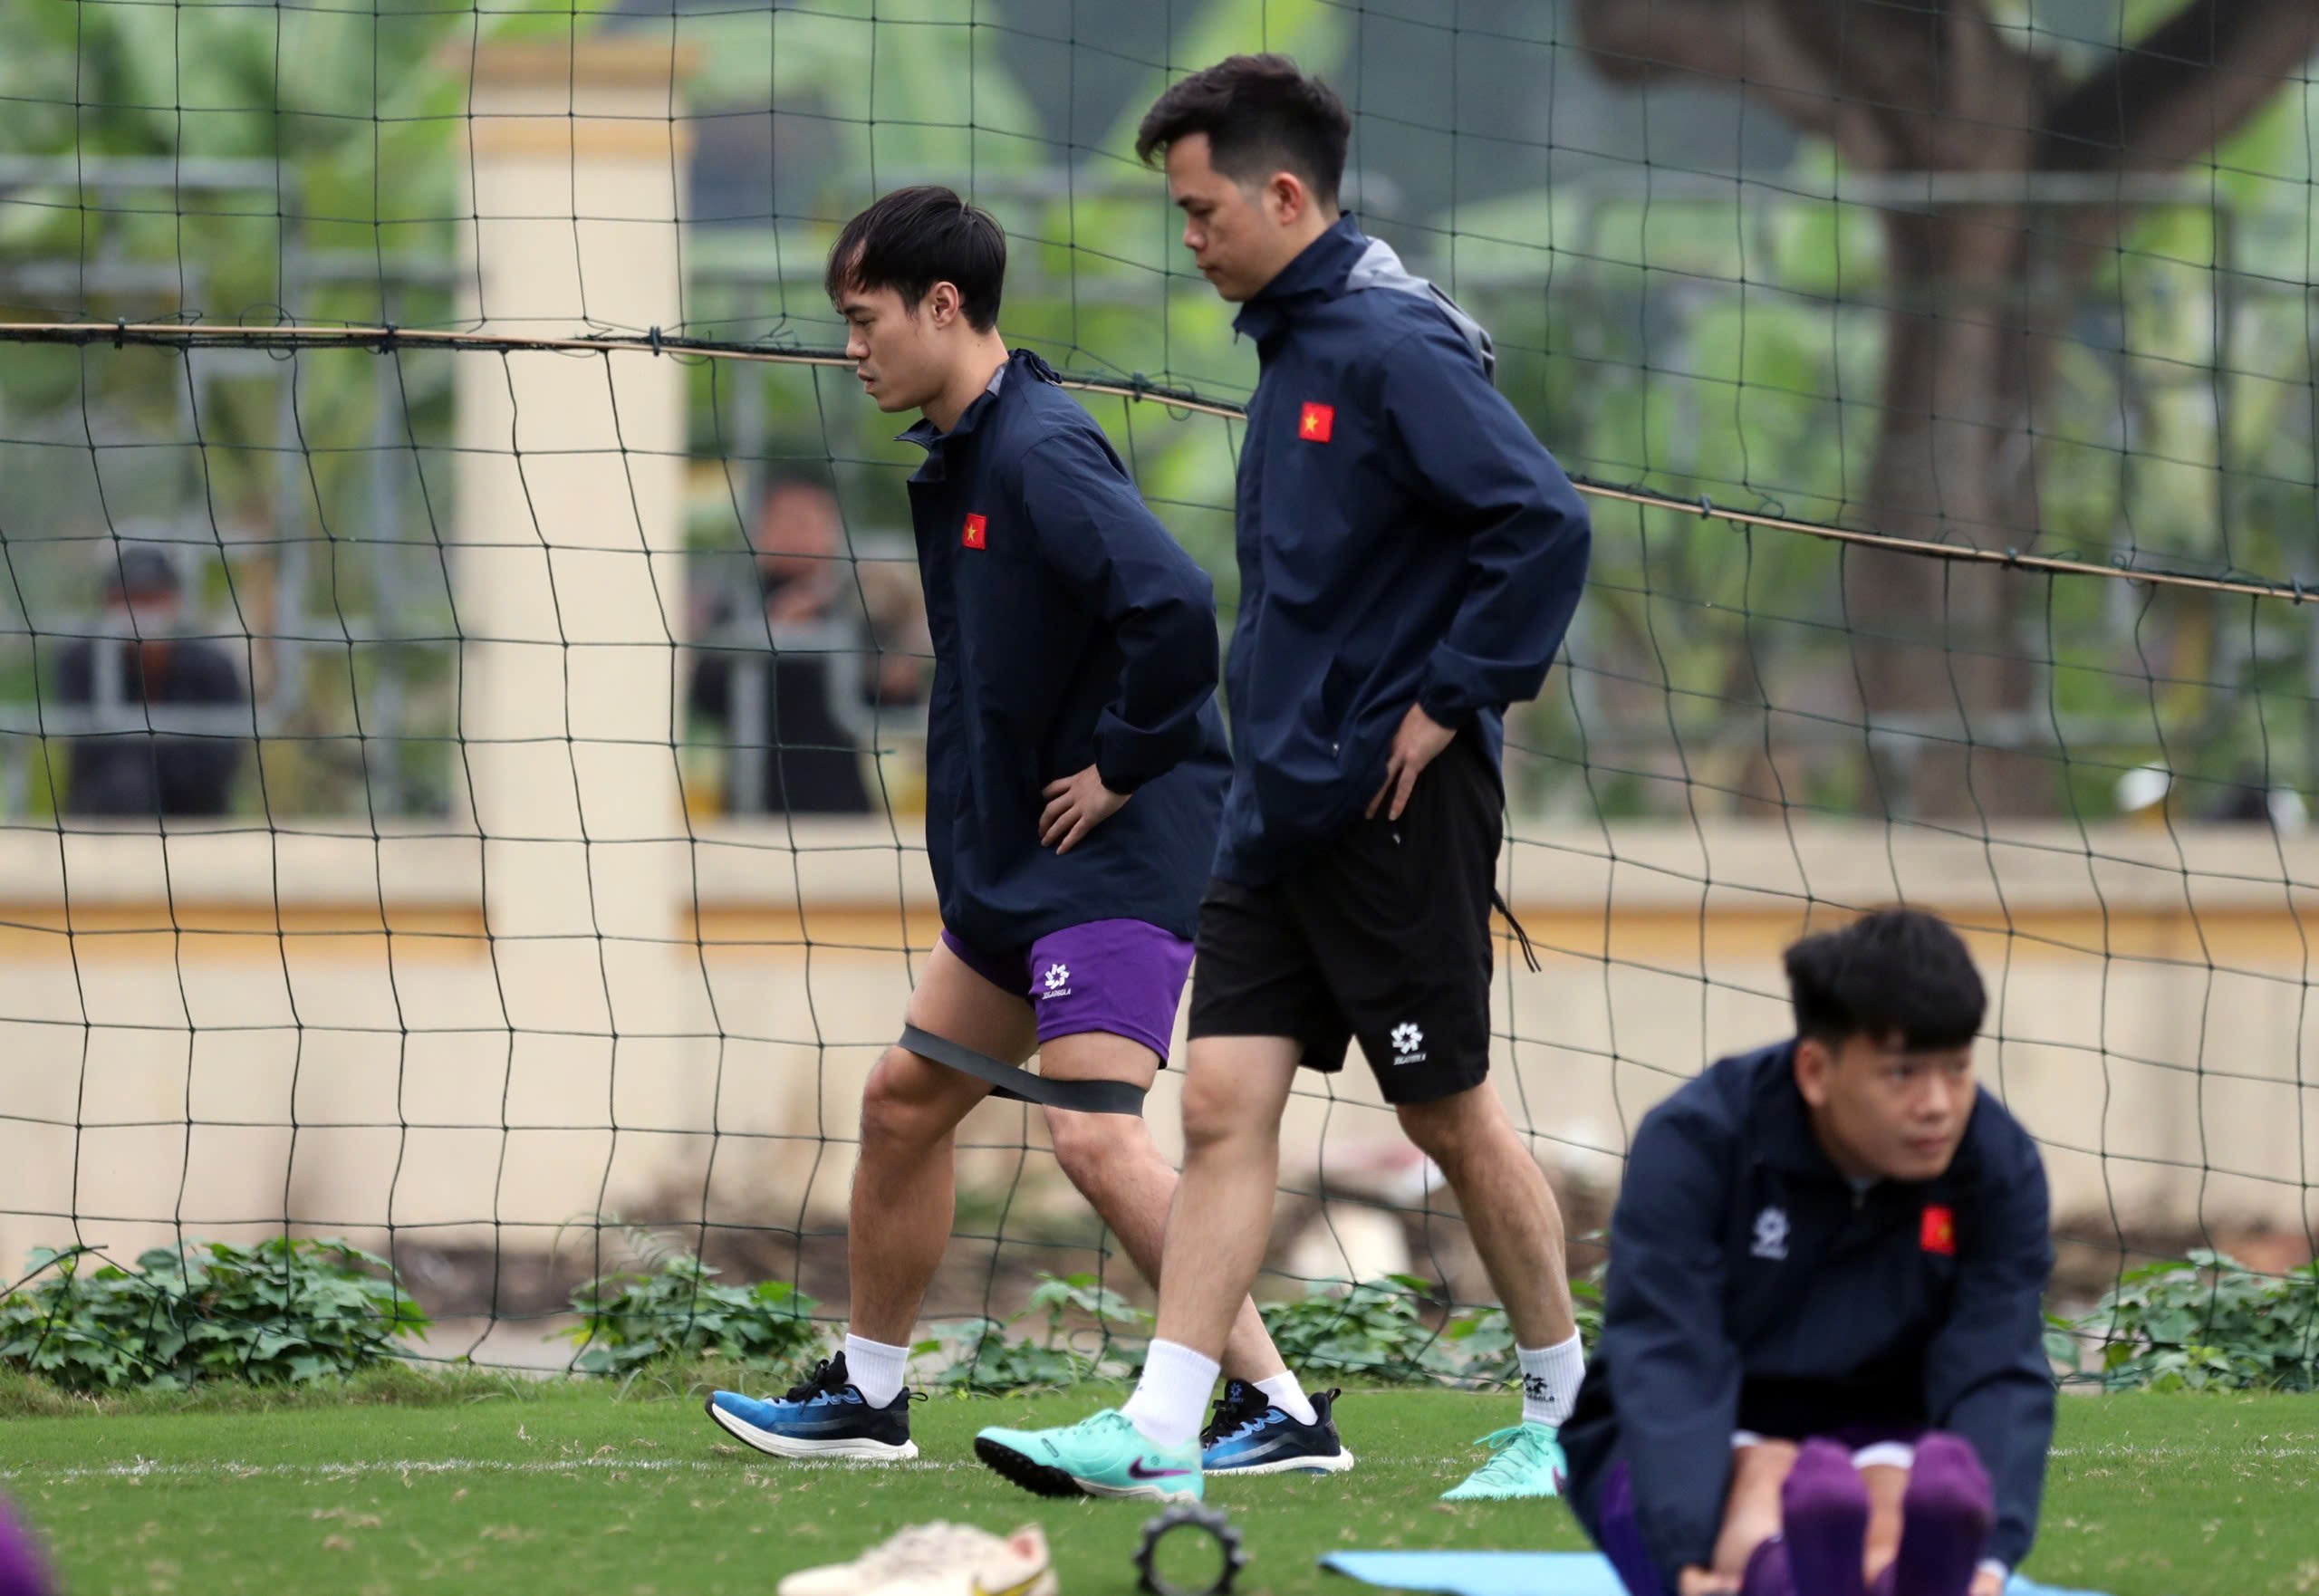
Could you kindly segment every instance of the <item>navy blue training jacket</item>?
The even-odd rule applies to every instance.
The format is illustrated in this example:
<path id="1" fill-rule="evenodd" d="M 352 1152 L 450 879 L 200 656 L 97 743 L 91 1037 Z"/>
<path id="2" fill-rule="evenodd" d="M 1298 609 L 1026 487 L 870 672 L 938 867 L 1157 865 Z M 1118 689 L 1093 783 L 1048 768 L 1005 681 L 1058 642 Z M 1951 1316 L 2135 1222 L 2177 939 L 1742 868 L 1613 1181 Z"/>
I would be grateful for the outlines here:
<path id="1" fill-rule="evenodd" d="M 1216 873 L 1253 887 L 1282 879 L 1316 845 L 1355 818 L 1381 784 L 1393 733 L 1413 701 L 1444 726 L 1478 728 L 1495 769 L 1502 754 L 1504 706 L 1538 693 L 1580 598 L 1591 541 L 1587 514 L 1565 476 L 1490 381 L 1487 335 L 1345 216 L 1310 245 L 1239 312 L 1235 328 L 1256 341 L 1261 365 L 1237 471 L 1236 521 L 1242 595 L 1227 668 L 1235 764 Z"/>
<path id="2" fill-rule="evenodd" d="M 1141 918 L 1188 938 L 1215 841 L 1229 762 L 1215 693 L 1218 660 L 1212 582 L 1149 511 L 1100 428 L 1059 386 L 1037 355 L 1015 351 L 994 391 L 978 396 L 947 434 L 923 421 L 900 436 L 929 452 L 908 485 L 936 662 L 928 726 L 927 841 L 945 927 L 973 947 L 996 954 L 1019 949 L 1054 930 L 1102 918 Z M 1045 784 L 1092 764 L 1130 803 L 1061 857 L 1037 837 Z"/>
<path id="3" fill-rule="evenodd" d="M 1880 1182 L 1856 1192 L 1821 1149 L 1793 1075 L 1793 1041 L 1718 1062 L 1647 1114 L 1636 1135 L 1612 1222 L 1604 1328 L 1562 1440 L 1571 1466 L 1573 1506 L 1592 1531 L 1603 1476 L 1617 1458 L 1629 1462 L 1641 1541 L 1670 1592 L 1683 1565 L 1708 1565 L 1724 1511 L 1735 1428 L 1800 1438 L 1854 1421 L 1917 1424 L 1957 1433 L 1973 1445 L 1995 1485 L 1996 1523 L 1985 1554 L 2016 1567 L 2032 1544 L 2054 1414 L 2054 1387 L 2044 1347 L 2043 1294 L 2053 1263 L 2046 1179 L 2036 1147 L 2020 1124 L 1984 1090 L 1949 1170 L 1928 1183 Z"/>

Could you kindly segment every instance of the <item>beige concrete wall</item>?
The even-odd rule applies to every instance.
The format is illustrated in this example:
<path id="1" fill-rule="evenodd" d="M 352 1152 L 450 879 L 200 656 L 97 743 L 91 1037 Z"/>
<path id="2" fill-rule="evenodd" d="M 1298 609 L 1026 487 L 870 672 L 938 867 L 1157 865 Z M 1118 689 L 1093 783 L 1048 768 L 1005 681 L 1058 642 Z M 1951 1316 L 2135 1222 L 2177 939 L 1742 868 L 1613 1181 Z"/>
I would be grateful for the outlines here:
<path id="1" fill-rule="evenodd" d="M 559 1224 L 595 1210 L 695 1212 L 706 1183 L 711 1220 L 783 1224 L 842 1209 L 863 1073 L 896 1029 L 909 976 L 937 928 L 923 856 L 876 822 L 731 822 L 670 848 L 681 863 L 650 941 L 630 951 L 702 997 L 682 1035 L 611 1040 L 600 981 L 546 963 L 486 919 L 482 846 L 472 837 L 226 832 L 0 836 L 0 1261 L 75 1238 L 125 1255 L 166 1235 L 280 1226 L 373 1235 L 387 1225 L 544 1248 Z M 1796 931 L 1901 894 L 1968 927 L 1998 999 L 1980 1055 L 1986 1075 L 2044 1140 L 2063 1213 L 2151 1224 L 2302 1228 L 2314 1220 L 2319 1069 L 2305 940 L 2316 855 L 2240 833 L 2022 832 L 1993 844 L 1860 826 L 1532 831 L 1513 852 L 1510 891 L 1545 967 L 1499 971 L 1500 1084 L 1547 1162 L 1608 1180 L 1637 1116 L 1705 1060 L 1781 1033 L 1777 950 Z M 1346 1159 L 1394 1132 L 1359 1066 L 1295 1103 L 1288 1163 Z M 977 1118 L 973 1139 L 1019 1143 L 1025 1116 L 999 1105 Z M 1150 1120 L 1174 1149 L 1175 1087 L 1163 1082 Z M 1001 1177 L 1016 1155 L 997 1149 L 969 1157 L 968 1176 Z"/>

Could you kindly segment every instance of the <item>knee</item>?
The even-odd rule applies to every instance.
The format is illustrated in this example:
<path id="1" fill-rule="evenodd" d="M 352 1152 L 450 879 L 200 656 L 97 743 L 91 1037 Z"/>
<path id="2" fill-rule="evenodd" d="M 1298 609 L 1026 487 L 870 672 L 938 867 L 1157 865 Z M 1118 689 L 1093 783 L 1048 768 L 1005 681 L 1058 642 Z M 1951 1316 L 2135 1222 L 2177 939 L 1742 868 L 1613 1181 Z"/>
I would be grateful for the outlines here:
<path id="1" fill-rule="evenodd" d="M 1045 1115 L 1053 1153 L 1063 1173 L 1083 1194 L 1091 1194 L 1102 1188 L 1109 1176 L 1151 1145 L 1140 1118 L 1128 1115 L 1073 1112 L 1050 1109 Z"/>
<path id="2" fill-rule="evenodd" d="M 938 1068 L 898 1047 L 889 1049 L 870 1074 L 862 1099 L 861 1136 L 864 1154 L 920 1151 L 939 1141 L 954 1127 L 936 1083 L 927 1072 Z"/>
<path id="3" fill-rule="evenodd" d="M 1188 1159 L 1253 1139 L 1277 1138 L 1277 1121 L 1258 1110 L 1227 1071 L 1193 1072 L 1188 1074 L 1181 1100 L 1182 1126 Z"/>
<path id="4" fill-rule="evenodd" d="M 1404 1131 L 1412 1143 L 1452 1176 L 1467 1166 L 1482 1149 L 1490 1145 L 1504 1111 L 1486 1083 L 1430 1101 L 1397 1105 L 1396 1115 Z"/>
<path id="5" fill-rule="evenodd" d="M 1866 1485 L 1846 1449 L 1833 1441 L 1815 1439 L 1798 1448 L 1787 1448 L 1792 1463 L 1787 1466 L 1780 1495 L 1784 1519 L 1839 1514 L 1865 1517 L 1869 1505 Z"/>
<path id="6" fill-rule="evenodd" d="M 1918 1442 L 1903 1501 L 1905 1514 L 1912 1520 L 1931 1516 L 1959 1524 L 1986 1524 L 1992 1514 L 1992 1488 L 1984 1466 L 1969 1443 L 1955 1435 L 1937 1432 Z"/>

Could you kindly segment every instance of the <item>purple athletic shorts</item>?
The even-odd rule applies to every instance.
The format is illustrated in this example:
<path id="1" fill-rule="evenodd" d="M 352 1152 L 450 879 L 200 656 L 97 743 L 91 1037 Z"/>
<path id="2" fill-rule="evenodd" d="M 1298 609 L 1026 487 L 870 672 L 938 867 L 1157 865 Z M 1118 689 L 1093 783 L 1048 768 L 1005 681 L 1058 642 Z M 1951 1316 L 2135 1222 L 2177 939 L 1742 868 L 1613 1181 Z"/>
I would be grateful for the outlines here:
<path id="1" fill-rule="evenodd" d="M 1052 932 L 1025 948 L 1001 955 L 972 947 L 944 928 L 941 942 L 980 976 L 1010 994 L 1028 998 L 1035 1007 L 1040 1042 L 1095 1031 L 1120 1035 L 1152 1049 L 1164 1067 L 1170 1049 L 1177 1013 L 1193 956 L 1193 943 L 1142 920 L 1121 918 L 1087 922 Z"/>

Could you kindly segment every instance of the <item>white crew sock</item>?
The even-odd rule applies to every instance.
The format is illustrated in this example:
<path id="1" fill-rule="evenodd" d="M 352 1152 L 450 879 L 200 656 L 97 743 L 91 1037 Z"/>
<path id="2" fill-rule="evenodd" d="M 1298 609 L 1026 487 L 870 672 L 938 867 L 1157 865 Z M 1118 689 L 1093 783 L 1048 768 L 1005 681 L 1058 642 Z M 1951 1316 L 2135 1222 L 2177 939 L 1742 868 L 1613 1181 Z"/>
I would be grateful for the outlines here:
<path id="1" fill-rule="evenodd" d="M 1300 1423 L 1309 1425 L 1315 1422 L 1317 1414 L 1303 1389 L 1297 1377 L 1293 1372 L 1285 1370 L 1280 1374 L 1255 1383 L 1255 1389 L 1263 1393 L 1273 1405 L 1287 1413 Z"/>
<path id="2" fill-rule="evenodd" d="M 903 1389 L 909 1349 L 905 1347 L 877 1342 L 848 1333 L 843 1349 L 848 1380 L 860 1390 L 865 1401 L 872 1408 L 882 1409 L 890 1405 Z"/>
<path id="3" fill-rule="evenodd" d="M 1516 1348 L 1524 1388 L 1523 1419 L 1526 1422 L 1537 1422 L 1558 1428 L 1572 1413 L 1584 1370 L 1584 1358 L 1581 1338 L 1574 1332 L 1565 1342 L 1544 1349 Z"/>
<path id="4" fill-rule="evenodd" d="M 1145 1364 L 1137 1388 L 1121 1409 L 1145 1438 L 1159 1447 L 1178 1448 L 1195 1442 L 1220 1368 L 1217 1362 L 1181 1344 L 1156 1339 L 1149 1344 Z"/>

